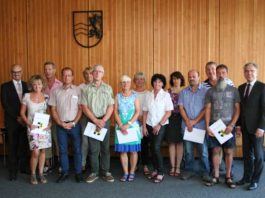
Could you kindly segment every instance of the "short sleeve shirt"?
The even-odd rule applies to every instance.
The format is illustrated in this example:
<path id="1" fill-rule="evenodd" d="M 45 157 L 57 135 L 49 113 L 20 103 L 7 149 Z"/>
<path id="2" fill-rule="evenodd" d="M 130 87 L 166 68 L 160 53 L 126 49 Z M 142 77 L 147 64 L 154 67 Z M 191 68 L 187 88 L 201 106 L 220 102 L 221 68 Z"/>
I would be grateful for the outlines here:
<path id="1" fill-rule="evenodd" d="M 102 82 L 100 86 L 98 87 L 93 83 L 91 83 L 82 89 L 81 94 L 81 103 L 82 105 L 86 105 L 92 112 L 96 117 L 101 117 L 105 115 L 108 107 L 109 105 L 113 105 L 114 104 L 113 93 L 111 86 L 107 85 L 106 83 Z"/>
<path id="2" fill-rule="evenodd" d="M 44 90 L 44 92 L 47 96 L 48 94 L 48 98 L 50 96 L 51 92 L 61 86 L 62 86 L 62 82 L 57 79 L 56 78 L 51 88 L 50 88 L 47 86 Z"/>
<path id="3" fill-rule="evenodd" d="M 80 90 L 77 86 L 73 85 L 72 84 L 69 88 L 65 89 L 63 85 L 52 91 L 50 96 L 48 104 L 51 106 L 55 106 L 61 121 L 70 121 L 74 120 L 79 110 L 80 96 Z"/>
<path id="4" fill-rule="evenodd" d="M 139 98 L 140 104 L 140 115 L 139 113 L 140 117 L 143 113 L 143 106 L 145 101 L 146 95 L 150 92 L 146 90 L 141 92 L 134 91 L 137 95 L 138 100 Z"/>
<path id="5" fill-rule="evenodd" d="M 230 123 L 234 114 L 235 104 L 240 102 L 240 98 L 238 90 L 234 87 L 230 86 L 227 86 L 223 91 L 219 89 L 216 87 L 210 88 L 207 92 L 205 99 L 205 104 L 211 104 L 211 117 L 210 122 L 212 123 L 218 120 L 219 119 L 221 119 L 226 125 Z"/>
<path id="6" fill-rule="evenodd" d="M 191 87 L 189 86 L 184 89 L 180 92 L 180 94 L 178 102 L 178 106 L 182 106 L 184 108 L 187 115 L 189 119 L 195 119 L 203 110 L 204 109 L 205 97 L 207 90 L 207 88 L 201 84 L 200 84 L 195 92 L 193 92 Z M 200 129 L 205 129 L 205 120 L 203 119 L 197 123 L 194 127 Z M 185 122 L 182 119 L 182 129 L 184 130 L 186 126 Z"/>
<path id="7" fill-rule="evenodd" d="M 154 94 L 154 92 L 148 92 L 146 96 L 145 101 L 143 105 L 143 111 L 148 111 L 146 123 L 152 127 L 158 124 L 161 120 L 164 115 L 165 115 L 166 111 L 172 111 L 173 109 L 173 104 L 170 97 L 169 93 L 164 91 L 162 88 L 158 93 L 155 99 Z M 162 124 L 168 124 L 168 120 Z"/>

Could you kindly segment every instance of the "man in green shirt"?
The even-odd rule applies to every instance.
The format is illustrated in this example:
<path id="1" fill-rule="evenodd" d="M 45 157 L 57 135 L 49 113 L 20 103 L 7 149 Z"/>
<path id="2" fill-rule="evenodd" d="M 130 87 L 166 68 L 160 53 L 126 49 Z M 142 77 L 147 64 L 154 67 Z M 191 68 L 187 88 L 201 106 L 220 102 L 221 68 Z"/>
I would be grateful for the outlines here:
<path id="1" fill-rule="evenodd" d="M 81 97 L 81 101 L 83 113 L 88 117 L 89 121 L 93 123 L 97 126 L 97 130 L 104 128 L 108 129 L 106 136 L 102 142 L 92 138 L 88 137 L 88 141 L 90 146 L 90 153 L 91 173 L 86 180 L 87 183 L 91 183 L 98 179 L 99 169 L 99 156 L 101 165 L 100 166 L 104 181 L 114 182 L 114 178 L 109 171 L 110 165 L 109 136 L 110 138 L 110 118 L 112 114 L 113 110 L 114 101 L 113 96 L 113 92 L 111 87 L 102 81 L 104 74 L 104 69 L 102 65 L 95 65 L 93 72 L 93 83 L 89 84 L 82 90 Z"/>

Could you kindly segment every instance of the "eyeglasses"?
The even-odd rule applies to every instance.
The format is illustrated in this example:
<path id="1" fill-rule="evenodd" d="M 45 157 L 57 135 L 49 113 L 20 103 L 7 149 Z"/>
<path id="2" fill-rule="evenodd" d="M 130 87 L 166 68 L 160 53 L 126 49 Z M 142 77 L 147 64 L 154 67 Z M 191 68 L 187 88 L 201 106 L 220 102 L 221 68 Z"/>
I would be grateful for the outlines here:
<path id="1" fill-rule="evenodd" d="M 11 71 L 12 74 L 19 74 L 23 71 L 21 70 L 19 71 Z"/>

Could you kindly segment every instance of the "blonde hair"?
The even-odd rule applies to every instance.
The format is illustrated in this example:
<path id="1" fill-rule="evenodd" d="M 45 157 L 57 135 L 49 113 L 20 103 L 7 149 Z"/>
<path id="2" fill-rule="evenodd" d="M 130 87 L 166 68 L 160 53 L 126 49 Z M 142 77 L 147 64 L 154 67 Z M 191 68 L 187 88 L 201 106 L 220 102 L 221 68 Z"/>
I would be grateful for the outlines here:
<path id="1" fill-rule="evenodd" d="M 131 78 L 130 77 L 126 75 L 122 75 L 120 79 L 121 84 L 123 82 L 131 82 Z"/>
<path id="2" fill-rule="evenodd" d="M 99 69 L 100 72 L 101 70 L 104 74 L 104 69 L 103 65 L 99 64 L 96 64 L 93 68 L 93 70 L 95 70 Z"/>
<path id="3" fill-rule="evenodd" d="M 134 79 L 133 77 L 134 80 L 137 79 L 141 78 L 145 80 L 145 74 L 142 72 L 138 72 L 134 74 Z"/>
<path id="4" fill-rule="evenodd" d="M 29 91 L 32 91 L 33 90 L 32 86 L 35 81 L 41 81 L 43 86 L 43 90 L 46 86 L 46 82 L 42 76 L 40 75 L 35 75 L 31 76 L 28 82 L 28 87 Z"/>

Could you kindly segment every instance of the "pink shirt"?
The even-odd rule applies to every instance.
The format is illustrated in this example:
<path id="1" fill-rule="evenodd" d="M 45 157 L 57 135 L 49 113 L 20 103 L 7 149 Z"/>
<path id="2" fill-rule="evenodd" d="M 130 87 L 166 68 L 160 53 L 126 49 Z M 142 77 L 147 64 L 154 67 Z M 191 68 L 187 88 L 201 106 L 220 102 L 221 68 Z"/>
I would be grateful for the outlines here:
<path id="1" fill-rule="evenodd" d="M 51 88 L 50 88 L 47 86 L 44 90 L 44 94 L 48 95 L 49 97 L 51 93 L 51 92 L 62 85 L 62 82 L 57 79 L 55 79 L 55 80 Z"/>

